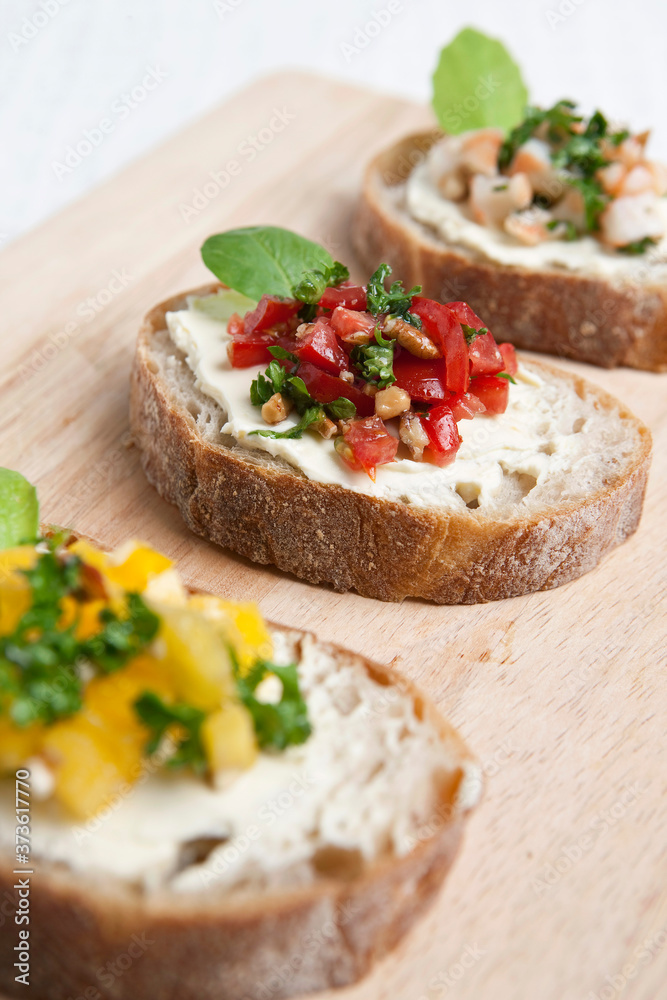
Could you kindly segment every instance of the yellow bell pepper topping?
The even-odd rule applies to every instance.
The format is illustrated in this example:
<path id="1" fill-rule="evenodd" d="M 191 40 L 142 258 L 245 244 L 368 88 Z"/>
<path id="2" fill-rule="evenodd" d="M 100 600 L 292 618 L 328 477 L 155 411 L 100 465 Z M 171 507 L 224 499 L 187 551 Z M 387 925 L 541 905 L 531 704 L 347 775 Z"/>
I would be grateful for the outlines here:
<path id="1" fill-rule="evenodd" d="M 20 570 L 32 569 L 37 559 L 37 552 L 33 546 L 21 546 L 5 550 L 0 552 L 0 635 L 9 635 L 14 631 L 21 618 L 29 608 L 31 603 L 31 591 L 28 581 Z"/>
<path id="2" fill-rule="evenodd" d="M 271 660 L 273 647 L 270 634 L 257 605 L 253 602 L 233 602 L 211 595 L 194 595 L 190 598 L 189 605 L 193 610 L 198 611 L 215 624 L 223 634 L 225 641 L 231 645 L 237 657 L 241 673 L 246 673 L 257 659 Z"/>
<path id="3" fill-rule="evenodd" d="M 208 716 L 201 725 L 201 740 L 209 764 L 213 772 L 229 768 L 242 769 L 250 767 L 254 762 L 258 754 L 258 747 L 252 719 L 249 712 L 240 703 L 228 702 L 218 711 Z"/>

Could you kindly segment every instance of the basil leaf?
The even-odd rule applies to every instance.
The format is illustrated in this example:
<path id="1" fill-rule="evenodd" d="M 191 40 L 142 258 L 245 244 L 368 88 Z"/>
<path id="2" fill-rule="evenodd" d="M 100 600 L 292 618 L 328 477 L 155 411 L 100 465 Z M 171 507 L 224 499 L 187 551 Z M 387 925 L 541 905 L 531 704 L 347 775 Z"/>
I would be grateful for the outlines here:
<path id="1" fill-rule="evenodd" d="M 491 126 L 510 129 L 521 120 L 528 94 L 519 69 L 502 43 L 472 28 L 465 28 L 441 51 L 439 61 L 433 77 L 433 108 L 442 129 L 451 134 L 458 134 L 467 130 Z"/>
<path id="2" fill-rule="evenodd" d="M 18 472 L 0 467 L 0 550 L 35 541 L 39 532 L 39 507 L 35 488 Z"/>
<path id="3" fill-rule="evenodd" d="M 294 288 L 301 280 L 305 272 L 316 270 L 327 271 L 332 268 L 334 263 L 329 253 L 317 244 L 285 229 L 269 226 L 254 226 L 229 231 L 209 237 L 202 246 L 201 251 L 204 263 L 217 277 L 231 288 L 251 298 L 259 300 L 263 294 L 292 298 Z"/>

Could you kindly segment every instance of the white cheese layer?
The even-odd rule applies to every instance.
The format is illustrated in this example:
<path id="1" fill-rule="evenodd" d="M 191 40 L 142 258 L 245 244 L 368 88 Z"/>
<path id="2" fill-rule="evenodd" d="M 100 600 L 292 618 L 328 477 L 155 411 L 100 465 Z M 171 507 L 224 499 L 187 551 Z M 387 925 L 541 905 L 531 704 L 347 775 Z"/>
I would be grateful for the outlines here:
<path id="1" fill-rule="evenodd" d="M 166 885 L 175 891 L 196 892 L 215 884 L 227 890 L 303 883 L 316 877 L 312 862 L 319 852 L 332 849 L 357 852 L 366 863 L 389 851 L 402 856 L 413 847 L 423 825 L 437 821 L 438 788 L 443 777 L 460 765 L 430 722 L 417 718 L 411 696 L 373 681 L 353 655 L 341 660 L 308 636 L 299 647 L 282 633 L 274 633 L 275 661 L 285 663 L 299 657 L 298 672 L 313 732 L 305 743 L 278 754 L 261 753 L 255 766 L 234 776 L 225 787 L 213 788 L 197 777 L 147 773 L 114 804 L 88 823 L 70 824 L 55 804 L 33 802 L 31 812 L 31 856 L 65 864 L 81 874 L 104 873 L 150 888 Z M 0 781 L 0 853 L 14 852 L 14 783 Z M 460 802 L 470 807 L 479 795 L 479 774 L 473 766 L 460 788 Z M 186 845 L 202 840 L 222 841 L 203 862 L 193 862 Z"/>
<path id="2" fill-rule="evenodd" d="M 553 474 L 570 467 L 574 457 L 586 451 L 582 435 L 573 433 L 575 418 L 581 416 L 582 400 L 564 384 L 552 385 L 524 367 L 520 367 L 516 385 L 510 385 L 509 404 L 505 414 L 489 417 L 482 415 L 459 423 L 462 444 L 454 462 L 444 468 L 404 458 L 378 468 L 375 484 L 365 474 L 350 470 L 337 455 L 332 442 L 309 430 L 299 439 L 271 439 L 251 432 L 268 429 L 259 410 L 250 401 L 250 384 L 262 368 L 232 369 L 227 356 L 228 337 L 220 301 L 224 295 L 191 301 L 188 309 L 167 314 L 167 324 L 173 342 L 183 352 L 199 389 L 225 411 L 227 419 L 220 432 L 233 438 L 246 449 L 258 449 L 284 460 L 311 480 L 336 485 L 374 497 L 457 510 L 472 502 L 485 509 L 507 501 L 507 479 L 526 477 L 540 484 Z M 274 429 L 283 430 L 297 423 L 298 417 L 294 413 Z M 591 418 L 595 409 L 590 405 Z"/>
<path id="3" fill-rule="evenodd" d="M 433 147 L 423 162 L 415 167 L 408 178 L 404 192 L 406 209 L 415 220 L 434 229 L 446 243 L 464 247 L 495 263 L 532 269 L 551 267 L 609 277 L 622 277 L 626 280 L 641 280 L 659 264 L 667 271 L 667 236 L 647 254 L 635 258 L 608 249 L 592 236 L 583 236 L 573 241 L 551 240 L 532 246 L 525 246 L 500 229 L 475 223 L 465 206 L 442 197 L 436 185 L 431 161 L 436 154 Z M 658 204 L 667 231 L 667 201 L 663 198 Z"/>

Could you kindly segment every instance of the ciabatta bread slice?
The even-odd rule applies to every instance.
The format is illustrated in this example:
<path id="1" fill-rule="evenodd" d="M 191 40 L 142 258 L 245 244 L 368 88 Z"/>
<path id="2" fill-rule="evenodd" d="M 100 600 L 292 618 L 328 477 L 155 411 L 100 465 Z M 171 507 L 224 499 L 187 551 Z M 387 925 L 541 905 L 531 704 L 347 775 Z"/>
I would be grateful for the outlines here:
<path id="1" fill-rule="evenodd" d="M 650 432 L 617 400 L 581 379 L 533 361 L 525 368 L 543 382 L 547 424 L 568 438 L 564 452 L 542 483 L 523 475 L 507 474 L 492 504 L 480 505 L 464 491 L 451 495 L 449 507 L 384 499 L 333 484 L 315 483 L 291 465 L 260 450 L 244 448 L 220 432 L 227 419 L 219 404 L 200 390 L 182 352 L 175 347 L 166 328 L 166 313 L 188 307 L 185 294 L 158 305 L 147 315 L 138 338 L 131 385 L 131 427 L 147 477 L 164 498 L 178 507 L 189 529 L 258 563 L 269 563 L 314 583 L 328 583 L 340 591 L 355 589 L 362 595 L 396 601 L 412 596 L 449 604 L 488 601 L 559 586 L 592 569 L 606 553 L 633 533 L 639 521 L 650 457 Z M 472 423 L 487 429 L 494 418 L 476 417 Z M 214 284 L 191 294 L 201 295 L 217 290 Z M 545 456 L 553 445 L 545 435 L 542 451 Z"/>
<path id="2" fill-rule="evenodd" d="M 483 318 L 498 341 L 509 341 L 522 348 L 561 356 L 605 367 L 624 365 L 655 371 L 667 371 L 667 264 L 652 264 L 650 259 L 630 259 L 621 277 L 608 278 L 591 271 L 569 271 L 562 268 L 510 266 L 490 260 L 468 247 L 446 243 L 435 229 L 414 219 L 405 204 L 406 182 L 440 136 L 434 131 L 407 137 L 376 156 L 367 168 L 360 201 L 353 224 L 353 241 L 364 268 L 372 272 L 380 262 L 388 262 L 409 286 L 421 283 L 425 295 L 440 300 L 465 300 Z"/>
<path id="3" fill-rule="evenodd" d="M 0 896 L 4 926 L 0 941 L 0 990 L 9 996 L 51 1000 L 92 996 L 125 1000 L 237 1000 L 257 996 L 280 998 L 353 983 L 403 937 L 440 887 L 457 850 L 466 814 L 481 795 L 481 770 L 457 734 L 413 686 L 392 671 L 298 631 L 272 627 L 276 662 L 296 662 L 313 732 L 308 741 L 242 773 L 227 791 L 241 808 L 211 810 L 217 793 L 196 776 L 142 780 L 124 798 L 88 824 L 69 824 L 31 798 L 32 850 L 30 905 L 30 988 L 14 980 L 19 927 L 12 918 L 18 904 L 14 855 L 14 781 L 0 782 Z M 247 789 L 255 768 L 265 768 L 256 802 Z"/>

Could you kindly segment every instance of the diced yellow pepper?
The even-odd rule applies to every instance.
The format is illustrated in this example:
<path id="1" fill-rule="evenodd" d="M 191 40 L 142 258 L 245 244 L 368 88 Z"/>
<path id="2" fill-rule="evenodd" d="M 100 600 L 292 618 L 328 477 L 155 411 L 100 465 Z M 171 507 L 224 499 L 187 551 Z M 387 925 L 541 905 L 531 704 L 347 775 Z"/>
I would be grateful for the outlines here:
<path id="1" fill-rule="evenodd" d="M 20 571 L 33 567 L 37 559 L 36 549 L 32 546 L 21 546 L 0 551 L 0 635 L 7 635 L 13 632 L 22 616 L 29 609 L 31 601 L 31 591 L 28 581 Z"/>
<path id="2" fill-rule="evenodd" d="M 44 730 L 42 726 L 36 724 L 26 727 L 18 727 L 5 717 L 0 717 L 0 774 L 4 772 L 9 773 L 14 772 L 25 763 L 28 758 L 39 752 L 43 738 Z"/>
<path id="3" fill-rule="evenodd" d="M 189 601 L 191 609 L 199 611 L 220 628 L 226 641 L 232 646 L 237 657 L 242 673 L 247 672 L 257 659 L 271 659 L 273 651 L 271 636 L 258 607 L 254 602 L 233 602 L 211 595 L 193 595 Z"/>
<path id="4" fill-rule="evenodd" d="M 229 701 L 218 711 L 208 716 L 201 725 L 201 739 L 211 770 L 215 772 L 228 768 L 244 769 L 253 765 L 258 753 L 258 748 L 252 718 L 247 709 L 239 703 Z"/>
<path id="5" fill-rule="evenodd" d="M 106 806 L 114 806 L 116 796 L 125 794 L 139 775 L 141 766 L 142 744 L 138 738 L 132 743 L 104 731 L 81 713 L 50 727 L 46 732 L 43 743 L 43 751 L 49 763 L 54 767 L 55 781 L 55 796 L 75 816 L 84 819 L 92 816 Z"/>
<path id="6" fill-rule="evenodd" d="M 157 653 L 159 659 L 174 686 L 176 698 L 208 713 L 215 710 L 235 691 L 229 654 L 215 626 L 200 614 L 187 607 L 169 606 L 158 608 L 153 606 L 162 619 L 158 636 L 158 650 L 163 649 L 163 654 Z"/>
<path id="7" fill-rule="evenodd" d="M 140 593 L 144 591 L 151 577 L 161 574 L 170 568 L 173 564 L 170 559 L 147 546 L 139 544 L 120 565 L 110 564 L 104 572 L 107 578 L 129 592 Z"/>

